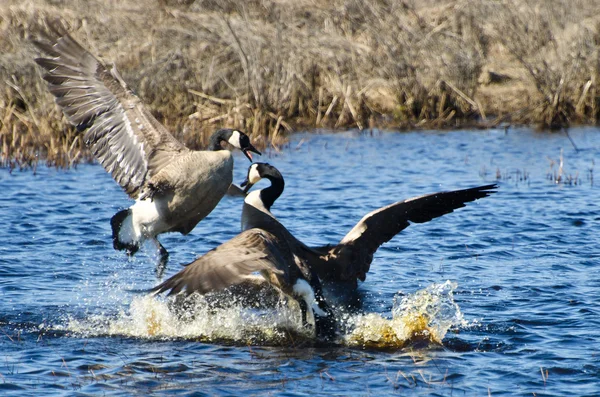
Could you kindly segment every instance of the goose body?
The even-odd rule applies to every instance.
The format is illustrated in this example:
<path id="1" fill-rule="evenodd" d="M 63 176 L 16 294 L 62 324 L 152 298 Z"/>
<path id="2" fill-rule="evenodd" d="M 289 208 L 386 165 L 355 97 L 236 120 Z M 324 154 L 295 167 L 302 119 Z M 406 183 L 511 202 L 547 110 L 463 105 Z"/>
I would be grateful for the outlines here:
<path id="1" fill-rule="evenodd" d="M 245 192 L 262 178 L 270 179 L 271 186 L 248 193 L 245 198 L 242 214 L 242 233 L 197 259 L 171 278 L 152 289 L 156 294 L 169 291 L 169 295 L 177 294 L 206 293 L 249 282 L 256 284 L 255 273 L 260 273 L 265 282 L 299 301 L 305 322 L 308 311 L 313 313 L 317 335 L 330 336 L 335 324 L 332 313 L 323 295 L 322 282 L 335 281 L 356 286 L 358 280 L 364 280 L 376 249 L 412 222 L 424 222 L 464 206 L 468 202 L 490 195 L 495 185 L 488 185 L 469 189 L 431 194 L 395 203 L 369 213 L 336 245 L 310 248 L 292 235 L 271 213 L 271 207 L 284 190 L 284 179 L 276 168 L 264 163 L 255 163 L 250 166 L 247 179 L 242 185 L 246 185 Z"/>
<path id="2" fill-rule="evenodd" d="M 217 152 L 192 152 L 165 168 L 155 179 L 164 181 L 164 186 L 169 188 L 163 188 L 159 194 L 154 194 L 152 199 L 148 198 L 138 199 L 126 212 L 127 216 L 121 221 L 121 225 L 116 225 L 113 231 L 116 244 L 138 246 L 146 239 L 151 239 L 160 234 L 168 232 L 179 232 L 185 235 L 191 232 L 196 225 L 213 210 L 227 191 L 232 181 L 233 160 L 229 151 Z"/>
<path id="3" fill-rule="evenodd" d="M 338 244 L 318 247 L 309 247 L 297 239 L 279 223 L 270 211 L 271 206 L 283 191 L 282 185 L 277 192 L 269 192 L 265 190 L 250 192 L 245 200 L 242 215 L 242 230 L 258 227 L 266 231 L 283 228 L 285 233 L 295 255 L 301 258 L 319 278 L 323 282 L 342 282 L 351 287 L 356 287 L 358 280 L 364 281 L 374 255 L 378 248 L 412 223 L 423 223 L 465 206 L 469 202 L 485 197 L 495 192 L 496 185 L 492 184 L 473 188 L 429 194 L 397 202 L 370 212 L 359 221 Z M 255 163 L 250 166 L 246 190 L 261 179 L 261 170 L 265 165 L 261 163 Z"/>
<path id="4" fill-rule="evenodd" d="M 45 72 L 43 77 L 68 121 L 82 131 L 84 140 L 95 156 L 105 169 L 135 202 L 131 207 L 116 214 L 111 220 L 114 248 L 134 254 L 146 239 L 151 239 L 161 251 L 160 268 L 166 264 L 168 253 L 155 237 L 161 233 L 172 232 L 188 233 L 212 211 L 231 186 L 234 161 L 230 151 L 223 149 L 221 143 L 226 142 L 239 149 L 252 161 L 251 152 L 260 154 L 251 144 L 249 138 L 239 130 L 223 129 L 212 134 L 208 151 L 194 151 L 187 148 L 156 120 L 140 100 L 127 86 L 114 66 L 107 67 L 66 33 L 57 32 L 57 38 L 48 43 L 36 42 L 36 46 L 48 57 L 35 59 Z"/>
<path id="5" fill-rule="evenodd" d="M 259 273 L 267 283 L 298 302 L 302 311 L 302 319 L 304 324 L 308 323 L 307 317 L 310 312 L 314 320 L 315 332 L 318 337 L 325 338 L 332 337 L 336 327 L 332 312 L 322 295 L 322 289 L 318 276 L 308 265 L 303 257 L 297 254 L 297 240 L 274 218 L 270 216 L 268 231 L 260 227 L 249 228 L 230 240 L 224 243 L 187 265 L 184 269 L 151 290 L 157 294 L 169 291 L 169 295 L 183 293 L 187 295 L 197 292 L 202 294 L 219 290 L 248 281 L 255 281 L 255 274 Z M 273 166 L 260 176 L 271 179 L 272 186 L 263 190 L 265 196 L 272 196 L 283 190 L 283 177 Z M 253 193 L 244 199 L 252 203 Z"/>

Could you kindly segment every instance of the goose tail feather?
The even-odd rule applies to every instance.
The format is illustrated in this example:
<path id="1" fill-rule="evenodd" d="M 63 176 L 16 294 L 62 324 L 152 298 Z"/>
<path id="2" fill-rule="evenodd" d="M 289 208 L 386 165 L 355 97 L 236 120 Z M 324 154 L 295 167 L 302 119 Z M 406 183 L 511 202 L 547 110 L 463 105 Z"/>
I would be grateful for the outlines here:
<path id="1" fill-rule="evenodd" d="M 118 212 L 111 218 L 111 222 L 113 246 L 115 250 L 126 250 L 129 255 L 134 255 L 140 248 L 139 243 L 136 239 L 133 229 L 132 215 L 132 211 L 130 208 L 123 210 Z"/>

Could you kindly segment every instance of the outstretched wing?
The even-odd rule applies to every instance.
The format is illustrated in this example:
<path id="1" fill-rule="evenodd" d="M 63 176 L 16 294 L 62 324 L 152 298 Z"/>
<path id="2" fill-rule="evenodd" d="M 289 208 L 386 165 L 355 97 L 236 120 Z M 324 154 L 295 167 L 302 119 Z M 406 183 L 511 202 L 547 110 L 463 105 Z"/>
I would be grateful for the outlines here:
<path id="1" fill-rule="evenodd" d="M 109 69 L 71 37 L 68 33 L 57 32 L 60 36 L 49 43 L 35 42 L 36 46 L 49 57 L 34 59 L 45 71 L 44 78 L 48 83 L 49 90 L 69 121 L 81 131 L 85 129 L 84 140 L 99 161 L 121 187 L 133 198 L 137 198 L 142 185 L 168 163 L 174 154 L 188 150 L 167 131 L 151 114 L 127 86 L 113 66 Z"/>
<path id="2" fill-rule="evenodd" d="M 456 209 L 464 207 L 466 203 L 485 197 L 495 192 L 497 185 L 493 184 L 474 188 L 430 194 L 401 201 L 373 211 L 364 216 L 355 226 L 341 241 L 339 245 L 350 244 L 366 249 L 372 254 L 384 243 L 388 241 L 405 228 L 409 226 L 410 222 L 423 223 L 452 212 Z"/>
<path id="3" fill-rule="evenodd" d="M 284 274 L 278 267 L 284 260 L 272 234 L 258 229 L 249 229 L 197 259 L 172 277 L 152 289 L 151 292 L 160 293 L 170 291 L 168 295 L 173 295 L 185 291 L 186 296 L 194 292 L 205 293 L 223 289 L 240 283 L 248 279 L 255 272 L 266 270 L 273 273 Z"/>

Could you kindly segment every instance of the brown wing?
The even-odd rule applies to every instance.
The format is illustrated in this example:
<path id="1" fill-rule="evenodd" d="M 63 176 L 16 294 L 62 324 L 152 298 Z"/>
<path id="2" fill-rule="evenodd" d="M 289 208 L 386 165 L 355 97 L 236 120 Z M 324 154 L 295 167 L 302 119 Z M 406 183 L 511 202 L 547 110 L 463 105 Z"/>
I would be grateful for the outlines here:
<path id="1" fill-rule="evenodd" d="M 364 281 L 369 270 L 374 254 L 381 245 L 391 239 L 402 230 L 410 225 L 410 222 L 422 223 L 451 212 L 458 208 L 464 207 L 466 203 L 490 195 L 497 186 L 493 184 L 474 188 L 447 192 L 436 193 L 401 201 L 373 211 L 363 217 L 338 245 L 312 248 L 307 254 L 312 259 L 308 260 L 321 279 L 329 281 L 342 281 L 356 284 L 356 279 Z"/>
<path id="2" fill-rule="evenodd" d="M 45 70 L 44 78 L 48 83 L 49 90 L 69 121 L 81 131 L 86 130 L 84 140 L 99 161 L 121 187 L 133 198 L 137 198 L 141 188 L 150 177 L 158 172 L 176 154 L 187 149 L 168 132 L 151 114 L 127 86 L 113 66 L 109 69 L 78 43 L 67 33 L 48 43 L 35 42 L 36 46 L 49 57 L 34 60 Z"/>
<path id="3" fill-rule="evenodd" d="M 395 203 L 371 212 L 363 217 L 359 223 L 341 240 L 340 245 L 351 244 L 365 248 L 373 254 L 379 246 L 388 241 L 402 230 L 409 226 L 410 222 L 423 223 L 452 212 L 456 209 L 464 207 L 466 203 L 488 196 L 493 193 L 497 185 L 492 184 L 473 188 L 453 191 L 436 193 L 413 198 Z"/>
<path id="4" fill-rule="evenodd" d="M 284 272 L 278 269 L 285 260 L 278 247 L 272 234 L 258 229 L 249 229 L 197 259 L 188 265 L 184 269 L 151 290 L 152 292 L 159 293 L 170 291 L 168 295 L 173 295 L 185 291 L 186 296 L 194 292 L 205 293 L 222 289 L 238 284 L 248 279 L 251 274 L 258 271 L 267 270 L 274 273 L 283 274 Z"/>

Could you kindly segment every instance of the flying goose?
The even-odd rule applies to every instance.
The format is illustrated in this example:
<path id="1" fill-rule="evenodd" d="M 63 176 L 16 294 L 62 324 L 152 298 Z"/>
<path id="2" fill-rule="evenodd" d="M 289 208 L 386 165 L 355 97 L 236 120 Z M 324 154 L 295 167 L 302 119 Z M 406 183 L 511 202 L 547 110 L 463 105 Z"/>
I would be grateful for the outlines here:
<path id="1" fill-rule="evenodd" d="M 275 219 L 268 231 L 260 228 L 251 228 L 246 230 L 187 265 L 185 268 L 149 291 L 158 294 L 169 291 L 168 295 L 183 293 L 187 296 L 195 292 L 203 294 L 224 289 L 231 286 L 254 281 L 257 273 L 268 283 L 286 295 L 296 300 L 301 308 L 303 325 L 308 326 L 308 312 L 313 317 L 315 334 L 318 338 L 329 339 L 334 336 L 336 328 L 335 318 L 329 306 L 322 296 L 322 288 L 318 277 L 302 258 L 296 255 L 296 239 Z M 267 196 L 274 191 L 283 191 L 284 180 L 278 170 L 264 163 L 261 167 L 261 177 L 269 178 L 274 185 L 264 189 Z"/>
<path id="2" fill-rule="evenodd" d="M 452 212 L 456 209 L 463 207 L 467 203 L 492 194 L 497 185 L 492 184 L 473 188 L 429 194 L 397 202 L 373 211 L 364 216 L 337 245 L 328 245 L 320 247 L 308 247 L 286 231 L 293 253 L 305 263 L 317 274 L 322 282 L 344 282 L 356 288 L 358 279 L 364 282 L 375 252 L 383 244 L 389 240 L 412 223 L 423 223 Z M 272 182 L 269 188 L 250 192 L 245 199 L 242 214 L 242 230 L 253 228 L 270 231 L 274 228 L 284 228 L 275 218 L 270 211 L 272 205 L 283 191 L 284 186 L 283 181 L 272 177 L 274 167 L 264 163 L 254 163 L 249 168 L 247 180 L 243 183 L 246 192 L 262 178 L 267 178 Z"/>
<path id="3" fill-rule="evenodd" d="M 156 238 L 160 233 L 175 232 L 187 234 L 212 211 L 230 187 L 232 181 L 233 159 L 230 151 L 222 148 L 221 143 L 226 142 L 239 149 L 252 162 L 252 152 L 261 155 L 243 132 L 232 129 L 222 129 L 211 135 L 208 151 L 194 151 L 187 148 L 159 123 L 141 101 L 127 86 L 114 65 L 108 68 L 66 33 L 56 32 L 59 37 L 48 43 L 36 42 L 36 46 L 49 57 L 34 59 L 45 71 L 43 78 L 69 122 L 85 133 L 83 139 L 105 169 L 135 202 L 132 206 L 114 215 L 111 220 L 114 249 L 126 250 L 129 255 L 135 254 L 146 239 L 152 240 L 160 251 L 159 271 L 163 270 L 169 254 Z"/>

